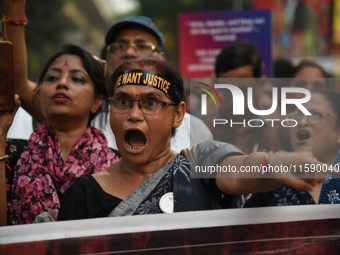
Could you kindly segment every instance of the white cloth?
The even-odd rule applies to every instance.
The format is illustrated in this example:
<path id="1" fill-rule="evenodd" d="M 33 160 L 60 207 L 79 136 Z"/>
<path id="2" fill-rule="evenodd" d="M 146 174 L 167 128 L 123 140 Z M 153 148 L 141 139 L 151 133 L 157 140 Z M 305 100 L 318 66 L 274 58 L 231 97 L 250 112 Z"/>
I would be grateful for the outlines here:
<path id="1" fill-rule="evenodd" d="M 29 138 L 33 131 L 33 124 L 31 115 L 25 111 L 22 107 L 19 107 L 19 108 L 15 116 L 12 124 L 8 132 L 7 138 L 17 139 L 29 139 Z"/>
<path id="2" fill-rule="evenodd" d="M 186 113 L 183 120 L 181 125 L 176 131 L 175 136 L 171 140 L 171 148 L 176 151 L 180 152 L 183 149 L 190 148 L 195 145 L 209 140 L 213 140 L 213 136 L 212 133 L 205 123 L 200 119 L 192 114 Z"/>
<path id="3" fill-rule="evenodd" d="M 176 151 L 180 152 L 183 149 L 190 148 L 195 145 L 202 142 L 209 140 L 213 140 L 213 136 L 210 130 L 203 121 L 196 117 L 188 113 L 186 113 L 183 120 L 181 126 L 177 128 L 175 135 L 171 140 L 171 148 Z M 115 138 L 110 126 L 109 116 L 108 114 L 107 124 L 102 129 L 100 126 L 100 121 L 99 123 L 100 118 L 96 117 L 93 121 L 93 126 L 97 128 L 103 132 L 108 140 L 109 147 L 117 149 Z"/>

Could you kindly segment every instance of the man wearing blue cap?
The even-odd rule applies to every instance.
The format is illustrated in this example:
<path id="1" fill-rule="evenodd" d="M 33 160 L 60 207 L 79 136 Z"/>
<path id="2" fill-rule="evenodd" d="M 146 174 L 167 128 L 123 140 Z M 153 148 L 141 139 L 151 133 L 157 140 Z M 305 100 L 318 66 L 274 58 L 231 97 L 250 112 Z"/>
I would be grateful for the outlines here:
<path id="1" fill-rule="evenodd" d="M 105 56 L 107 63 L 106 73 L 108 77 L 112 74 L 118 64 L 125 59 L 145 57 L 151 57 L 166 61 L 166 57 L 164 52 L 165 46 L 165 40 L 158 28 L 150 18 L 143 16 L 132 16 L 119 21 L 112 26 L 108 31 L 105 38 L 106 49 Z M 178 128 L 171 142 L 172 148 L 177 151 L 194 145 L 198 143 L 213 139 L 212 133 L 202 120 L 186 112 L 182 125 Z M 115 139 L 109 124 L 101 129 L 97 119 L 96 126 L 104 132 L 109 142 L 109 146 L 116 149 Z M 190 128 L 190 123 L 192 124 L 191 129 Z"/>
<path id="2" fill-rule="evenodd" d="M 132 16 L 115 23 L 108 31 L 105 38 L 107 67 L 107 75 L 110 75 L 121 61 L 131 58 L 148 57 L 156 58 L 161 60 L 165 60 L 165 55 L 164 51 L 165 47 L 165 41 L 163 35 L 150 18 L 143 16 Z"/>

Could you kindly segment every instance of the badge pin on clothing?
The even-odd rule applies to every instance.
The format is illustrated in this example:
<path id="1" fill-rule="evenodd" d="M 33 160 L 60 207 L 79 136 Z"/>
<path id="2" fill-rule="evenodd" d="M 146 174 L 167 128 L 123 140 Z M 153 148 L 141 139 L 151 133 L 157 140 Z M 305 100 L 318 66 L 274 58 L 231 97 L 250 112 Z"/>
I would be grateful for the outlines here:
<path id="1" fill-rule="evenodd" d="M 159 206 L 163 213 L 173 213 L 174 211 L 174 201 L 173 192 L 169 192 L 169 193 L 164 194 L 161 198 L 159 202 Z"/>

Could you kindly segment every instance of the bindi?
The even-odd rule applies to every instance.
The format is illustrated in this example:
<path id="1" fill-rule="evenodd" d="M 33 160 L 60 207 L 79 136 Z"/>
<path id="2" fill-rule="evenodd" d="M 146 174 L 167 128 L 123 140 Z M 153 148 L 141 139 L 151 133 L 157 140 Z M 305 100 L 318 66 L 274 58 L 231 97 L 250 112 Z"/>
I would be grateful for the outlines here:
<path id="1" fill-rule="evenodd" d="M 138 94 L 136 94 L 136 97 L 138 97 Z"/>
<path id="2" fill-rule="evenodd" d="M 66 67 L 70 66 L 68 65 L 68 61 L 66 61 L 64 65 Z"/>

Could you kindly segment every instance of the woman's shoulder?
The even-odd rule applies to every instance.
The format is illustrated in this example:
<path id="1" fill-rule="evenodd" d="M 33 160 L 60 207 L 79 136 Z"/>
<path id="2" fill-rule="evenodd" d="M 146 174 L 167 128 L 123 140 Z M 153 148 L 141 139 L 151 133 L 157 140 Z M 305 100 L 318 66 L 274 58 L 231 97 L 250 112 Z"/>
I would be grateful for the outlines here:
<path id="1" fill-rule="evenodd" d="M 102 188 L 100 184 L 97 179 L 92 175 L 94 174 L 87 174 L 80 176 L 75 182 L 69 189 L 67 192 L 70 193 L 75 193 L 79 195 L 81 197 L 86 197 L 91 196 L 89 197 L 97 196 L 101 197 L 103 196 L 107 197 L 107 194 Z M 95 174 L 99 176 L 99 173 Z M 101 171 L 104 172 L 105 170 Z"/>
<path id="2" fill-rule="evenodd" d="M 92 175 L 93 174 L 87 174 L 80 176 L 70 188 L 77 191 L 82 190 L 89 190 L 95 188 L 100 188 L 100 186 L 96 180 Z"/>
<path id="3" fill-rule="evenodd" d="M 101 181 L 102 180 L 106 180 L 110 175 L 109 171 L 108 173 L 108 168 L 105 169 L 99 172 L 92 174 L 91 177 L 89 177 L 91 180 L 91 182 L 95 182 L 99 184 Z"/>
<path id="4" fill-rule="evenodd" d="M 201 165 L 208 165 L 215 164 L 221 162 L 225 158 L 230 156 L 239 155 L 244 155 L 244 153 L 237 147 L 231 144 L 224 142 L 212 140 L 197 144 L 190 149 L 185 149 L 181 151 L 185 158 L 190 159 L 190 161 L 196 165 L 200 164 Z"/>

